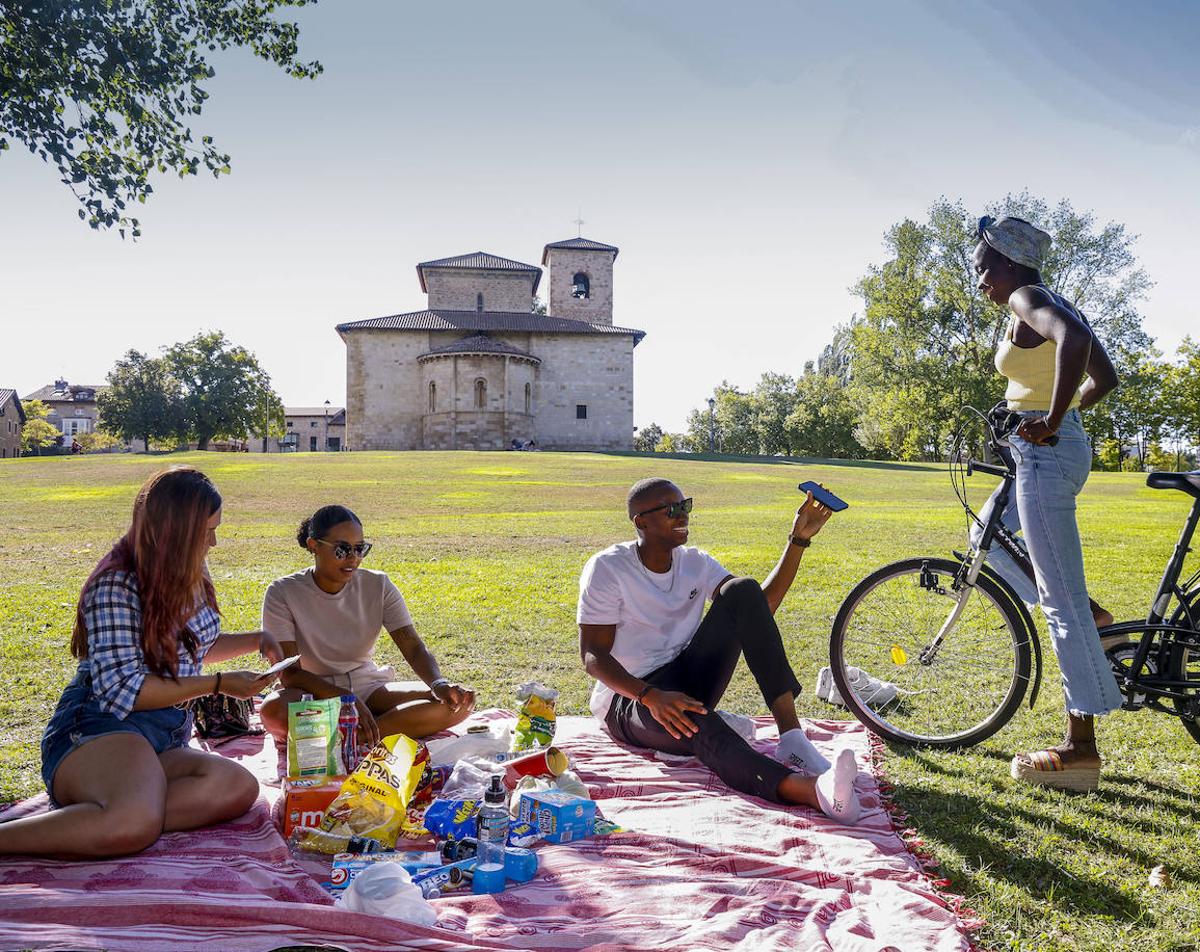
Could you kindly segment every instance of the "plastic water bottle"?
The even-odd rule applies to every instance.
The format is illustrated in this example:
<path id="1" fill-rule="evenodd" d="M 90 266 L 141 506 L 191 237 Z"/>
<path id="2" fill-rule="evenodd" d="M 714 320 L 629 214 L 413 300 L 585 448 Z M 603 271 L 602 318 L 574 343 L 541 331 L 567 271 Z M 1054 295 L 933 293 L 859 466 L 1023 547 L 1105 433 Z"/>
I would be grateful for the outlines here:
<path id="1" fill-rule="evenodd" d="M 341 708 L 339 713 L 338 726 L 341 756 L 345 774 L 349 774 L 356 768 L 361 758 L 359 752 L 359 746 L 357 741 L 358 715 L 355 694 L 341 695 Z"/>
<path id="2" fill-rule="evenodd" d="M 478 842 L 477 861 L 479 866 L 504 863 L 504 850 L 509 824 L 509 816 L 506 804 L 507 794 L 500 774 L 494 773 L 491 777 L 490 785 L 485 792 L 484 803 L 478 812 Z"/>

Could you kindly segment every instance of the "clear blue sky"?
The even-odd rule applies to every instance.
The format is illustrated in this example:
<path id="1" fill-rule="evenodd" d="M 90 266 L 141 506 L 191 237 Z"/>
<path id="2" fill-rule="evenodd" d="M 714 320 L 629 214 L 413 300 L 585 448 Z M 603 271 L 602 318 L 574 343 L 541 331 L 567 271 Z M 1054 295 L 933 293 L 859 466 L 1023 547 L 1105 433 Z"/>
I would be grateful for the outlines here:
<path id="1" fill-rule="evenodd" d="M 1146 327 L 1165 351 L 1199 330 L 1191 278 L 1200 210 L 1200 8 L 1188 3 L 859 3 L 557 2 L 420 4 L 378 0 L 328 0 L 300 13 L 302 51 L 326 66 L 316 82 L 296 81 L 239 50 L 220 56 L 209 107 L 194 127 L 233 155 L 233 174 L 220 180 L 163 178 L 141 215 L 145 237 L 136 244 L 85 228 L 52 168 L 15 149 L 0 157 L 0 383 L 26 394 L 56 377 L 97 384 L 129 347 L 150 351 L 213 327 L 256 352 L 288 405 L 344 401 L 344 352 L 335 323 L 422 308 L 415 262 L 479 249 L 538 264 L 543 243 L 573 236 L 579 208 L 586 236 L 617 245 L 615 321 L 648 331 L 636 354 L 636 422 L 676 428 L 723 378 L 749 388 L 766 369 L 797 374 L 859 305 L 847 288 L 882 254 L 881 237 L 891 223 L 923 212 L 942 195 L 974 207 L 1024 188 L 1128 224 L 1155 287 L 1143 307 Z"/>

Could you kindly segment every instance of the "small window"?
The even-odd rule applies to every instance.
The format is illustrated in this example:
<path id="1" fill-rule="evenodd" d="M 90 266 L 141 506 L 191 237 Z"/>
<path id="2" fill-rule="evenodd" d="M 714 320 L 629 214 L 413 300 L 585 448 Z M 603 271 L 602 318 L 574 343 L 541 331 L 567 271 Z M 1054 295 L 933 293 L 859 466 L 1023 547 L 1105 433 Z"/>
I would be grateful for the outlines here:
<path id="1" fill-rule="evenodd" d="M 434 412 L 436 408 L 436 382 L 430 382 L 428 389 L 428 408 L 429 412 Z"/>
<path id="2" fill-rule="evenodd" d="M 531 384 L 527 383 L 524 386 L 524 398 L 525 412 L 527 415 L 531 413 L 532 405 L 532 395 Z"/>
<path id="3" fill-rule="evenodd" d="M 587 405 L 579 404 L 576 407 L 576 420 L 586 420 L 588 410 Z"/>
<path id="4" fill-rule="evenodd" d="M 475 409 L 485 409 L 487 400 L 487 383 L 482 377 L 475 381 L 474 391 L 475 397 Z"/>
<path id="5" fill-rule="evenodd" d="M 476 302 L 476 312 L 482 312 L 484 308 L 483 294 L 481 293 L 477 293 Z"/>
<path id="6" fill-rule="evenodd" d="M 574 275 L 573 279 L 572 296 L 578 299 L 586 299 L 590 297 L 590 282 L 588 277 L 585 273 L 579 272 Z"/>
<path id="7" fill-rule="evenodd" d="M 293 421 L 288 420 L 287 422 L 286 420 L 286 428 L 289 430 L 293 429 L 294 427 Z"/>
<path id="8" fill-rule="evenodd" d="M 316 428 L 318 425 L 317 421 L 310 421 L 310 428 Z"/>
<path id="9" fill-rule="evenodd" d="M 311 436 L 309 448 L 311 452 L 316 452 L 318 447 L 318 440 L 316 436 Z"/>

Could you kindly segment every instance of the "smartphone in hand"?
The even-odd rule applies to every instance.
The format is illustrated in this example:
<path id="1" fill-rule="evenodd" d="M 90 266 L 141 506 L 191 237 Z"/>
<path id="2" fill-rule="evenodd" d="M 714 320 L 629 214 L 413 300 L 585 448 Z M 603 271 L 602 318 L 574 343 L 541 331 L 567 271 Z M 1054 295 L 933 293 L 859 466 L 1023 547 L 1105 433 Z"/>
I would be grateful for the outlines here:
<path id="1" fill-rule="evenodd" d="M 824 505 L 834 512 L 839 512 L 848 508 L 848 503 L 813 481 L 807 481 L 800 484 L 797 488 L 802 492 L 811 492 L 815 500 Z"/>
<path id="2" fill-rule="evenodd" d="M 296 663 L 300 660 L 300 655 L 295 655 L 284 659 L 273 666 L 258 676 L 259 681 L 273 676 Z"/>

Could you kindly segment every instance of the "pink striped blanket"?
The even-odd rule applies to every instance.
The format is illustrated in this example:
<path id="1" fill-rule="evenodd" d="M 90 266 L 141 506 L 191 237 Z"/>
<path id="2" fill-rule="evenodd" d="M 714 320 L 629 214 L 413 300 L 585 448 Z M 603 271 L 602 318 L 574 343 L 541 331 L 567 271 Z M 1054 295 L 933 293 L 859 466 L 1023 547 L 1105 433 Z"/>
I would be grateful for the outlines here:
<path id="1" fill-rule="evenodd" d="M 781 807 L 734 793 L 697 762 L 669 763 L 616 744 L 589 718 L 563 717 L 556 738 L 606 814 L 629 831 L 575 844 L 539 846 L 540 869 L 535 881 L 494 896 L 451 895 L 434 901 L 439 925 L 431 929 L 340 910 L 320 886 L 329 864 L 295 859 L 271 821 L 270 807 L 280 790 L 264 784 L 261 801 L 240 820 L 219 827 L 163 836 L 153 848 L 128 859 L 83 863 L 26 858 L 0 860 L 0 948 L 152 950 L 216 949 L 251 952 L 303 944 L 358 950 L 456 949 L 611 950 L 634 948 L 705 950 L 840 950 L 868 952 L 969 950 L 967 927 L 938 892 L 897 832 L 869 772 L 860 781 L 865 815 L 855 827 L 842 827 L 809 809 Z M 810 722 L 810 735 L 828 756 L 848 745 L 867 771 L 871 762 L 867 733 L 854 722 Z M 266 778 L 274 776 L 276 757 L 270 740 L 242 738 L 218 748 Z M 11 807 L 0 820 L 45 809 L 44 795 Z M 762 718 L 757 745 L 769 751 L 774 745 L 773 724 Z M 475 719 L 512 716 L 488 711 Z"/>

